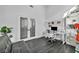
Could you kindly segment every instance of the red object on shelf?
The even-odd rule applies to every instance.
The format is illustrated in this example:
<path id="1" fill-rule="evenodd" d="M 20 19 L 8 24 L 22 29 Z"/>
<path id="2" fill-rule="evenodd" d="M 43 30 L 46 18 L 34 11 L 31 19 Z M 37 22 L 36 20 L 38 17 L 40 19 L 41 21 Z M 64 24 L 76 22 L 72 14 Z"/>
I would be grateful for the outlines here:
<path id="1" fill-rule="evenodd" d="M 77 24 L 74 24 L 75 29 L 79 30 L 79 23 L 75 23 Z M 76 37 L 76 41 L 79 42 L 79 33 L 77 33 Z"/>
<path id="2" fill-rule="evenodd" d="M 79 29 L 79 23 L 75 23 L 77 24 L 74 24 L 75 29 Z"/>
<path id="3" fill-rule="evenodd" d="M 77 41 L 79 41 L 79 33 L 77 33 L 76 38 Z"/>

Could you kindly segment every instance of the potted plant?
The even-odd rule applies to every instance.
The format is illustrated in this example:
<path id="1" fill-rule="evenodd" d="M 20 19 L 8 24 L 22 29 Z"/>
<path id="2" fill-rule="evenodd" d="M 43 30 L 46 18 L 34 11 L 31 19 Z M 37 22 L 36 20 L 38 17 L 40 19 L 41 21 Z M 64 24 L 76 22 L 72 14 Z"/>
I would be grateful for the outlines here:
<path id="1" fill-rule="evenodd" d="M 7 33 L 11 33 L 11 28 L 7 27 L 8 26 L 4 26 L 0 28 L 0 31 L 2 35 L 7 35 Z"/>

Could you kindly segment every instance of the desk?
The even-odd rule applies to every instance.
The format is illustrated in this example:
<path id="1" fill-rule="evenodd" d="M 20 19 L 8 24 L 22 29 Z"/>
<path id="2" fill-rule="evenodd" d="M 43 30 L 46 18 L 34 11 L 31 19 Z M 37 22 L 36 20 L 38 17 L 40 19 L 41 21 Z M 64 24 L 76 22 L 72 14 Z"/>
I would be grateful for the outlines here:
<path id="1" fill-rule="evenodd" d="M 64 42 L 64 33 L 61 31 L 56 31 L 49 33 L 45 33 L 44 37 L 45 36 L 47 38 L 53 38 L 50 40 L 56 40 L 54 39 L 60 40 Z"/>

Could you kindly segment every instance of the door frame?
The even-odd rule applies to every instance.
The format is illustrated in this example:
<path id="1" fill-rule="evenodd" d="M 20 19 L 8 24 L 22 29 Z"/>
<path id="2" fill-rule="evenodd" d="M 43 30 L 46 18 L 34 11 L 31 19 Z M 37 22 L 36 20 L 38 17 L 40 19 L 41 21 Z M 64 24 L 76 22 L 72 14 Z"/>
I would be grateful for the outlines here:
<path id="1" fill-rule="evenodd" d="M 31 20 L 31 18 L 23 17 L 23 18 L 27 18 L 27 21 L 28 21 L 28 27 L 27 27 L 28 28 L 28 31 L 27 31 L 27 38 L 21 39 L 21 27 L 22 25 L 21 25 L 21 17 L 20 17 L 20 39 L 23 40 L 27 39 L 30 40 L 30 38 L 34 38 L 30 36 L 31 21 L 30 20 Z M 36 24 L 35 24 L 35 29 L 36 29 Z M 34 18 L 33 18 L 34 19 Z M 36 22 L 35 23 L 36 23 Z M 35 34 L 36 34 L 36 33 Z M 34 36 L 35 37 L 35 36 Z"/>

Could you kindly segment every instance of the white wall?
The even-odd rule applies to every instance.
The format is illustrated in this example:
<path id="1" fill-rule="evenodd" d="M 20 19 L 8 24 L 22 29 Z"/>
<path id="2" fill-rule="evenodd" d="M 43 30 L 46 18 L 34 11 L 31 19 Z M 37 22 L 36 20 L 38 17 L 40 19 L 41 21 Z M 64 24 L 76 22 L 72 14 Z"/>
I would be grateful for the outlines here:
<path id="1" fill-rule="evenodd" d="M 46 14 L 46 19 L 52 19 L 50 18 L 55 19 L 62 18 L 65 12 L 72 8 L 74 6 L 72 5 L 49 5 L 46 10 L 47 11 Z"/>
<path id="2" fill-rule="evenodd" d="M 45 30 L 44 25 L 45 16 L 45 12 L 43 6 L 39 6 L 37 5 L 33 7 L 35 8 L 32 8 L 27 5 L 25 6 L 24 4 L 23 6 L 19 5 L 18 6 L 14 5 L 13 6 L 11 5 L 6 5 L 4 6 L 0 6 L 0 26 L 5 25 L 10 26 L 8 27 L 13 27 L 13 28 L 12 32 L 13 36 L 12 42 L 15 42 L 20 40 L 20 17 L 34 18 L 35 18 L 36 22 L 36 33 L 35 31 L 36 36 L 41 36 L 43 31 Z"/>
<path id="3" fill-rule="evenodd" d="M 59 25 L 55 24 L 52 26 L 58 26 L 60 28 L 58 29 L 63 29 L 64 27 L 64 20 L 63 19 L 64 13 L 73 7 L 73 5 L 50 5 L 46 7 L 46 20 L 49 21 L 54 21 L 56 23 L 59 19 L 61 22 L 61 24 Z"/>

